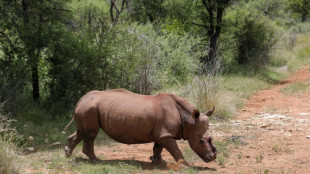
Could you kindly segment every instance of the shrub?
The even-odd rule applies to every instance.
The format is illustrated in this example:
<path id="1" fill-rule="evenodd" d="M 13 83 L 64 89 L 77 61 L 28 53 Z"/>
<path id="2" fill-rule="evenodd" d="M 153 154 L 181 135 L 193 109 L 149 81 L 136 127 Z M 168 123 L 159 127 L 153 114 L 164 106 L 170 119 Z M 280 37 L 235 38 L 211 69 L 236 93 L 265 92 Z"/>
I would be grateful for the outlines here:
<path id="1" fill-rule="evenodd" d="M 283 28 L 277 25 L 277 21 L 273 21 L 269 19 L 269 15 L 274 16 L 278 16 L 280 20 L 280 14 L 275 15 L 271 9 L 273 9 L 273 5 L 267 15 L 266 13 L 260 9 L 265 9 L 265 5 L 259 7 L 255 0 L 248 3 L 239 3 L 239 5 L 229 8 L 223 20 L 225 26 L 223 30 L 223 34 L 220 40 L 220 47 L 221 54 L 224 60 L 223 62 L 226 66 L 231 67 L 235 66 L 236 64 L 241 65 L 249 65 L 257 67 L 262 67 L 268 64 L 271 58 L 277 38 L 281 37 L 283 33 Z M 266 7 L 269 9 L 268 3 Z M 273 3 L 277 4 L 276 2 Z"/>
<path id="2" fill-rule="evenodd" d="M 270 21 L 266 18 L 262 16 L 251 13 L 244 13 L 240 15 L 240 16 L 236 26 L 238 26 L 234 32 L 235 38 L 237 44 L 236 61 L 240 64 L 252 64 L 260 67 L 268 64 L 270 59 L 270 54 L 275 43 L 274 31 Z"/>
<path id="3" fill-rule="evenodd" d="M 100 90 L 116 88 L 124 88 L 139 93 L 148 94 L 154 89 L 158 89 L 162 87 L 166 84 L 186 82 L 189 78 L 196 70 L 196 62 L 202 54 L 199 47 L 200 39 L 187 34 L 179 35 L 177 31 L 156 31 L 151 24 L 144 25 L 123 23 L 116 26 L 109 26 L 103 33 L 100 29 L 93 31 L 94 38 L 82 35 L 78 38 L 67 35 L 68 39 L 73 42 L 61 42 L 54 45 L 51 54 L 55 54 L 49 61 L 48 69 L 50 78 L 47 83 L 50 89 L 50 96 L 56 99 L 62 98 L 64 100 L 75 101 L 88 90 Z"/>

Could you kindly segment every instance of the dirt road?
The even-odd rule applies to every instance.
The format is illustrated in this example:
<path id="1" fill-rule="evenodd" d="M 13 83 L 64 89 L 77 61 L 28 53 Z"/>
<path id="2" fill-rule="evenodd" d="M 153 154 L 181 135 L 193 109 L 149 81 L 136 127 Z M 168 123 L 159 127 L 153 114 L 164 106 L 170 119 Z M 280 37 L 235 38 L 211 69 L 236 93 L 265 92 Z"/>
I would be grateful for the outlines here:
<path id="1" fill-rule="evenodd" d="M 310 77 L 309 66 L 305 66 L 292 76 L 281 83 L 269 89 L 260 91 L 254 95 L 249 99 L 244 107 L 237 115 L 236 120 L 232 121 L 230 136 L 234 137 L 242 144 L 237 148 L 233 149 L 228 158 L 226 167 L 217 170 L 222 173 L 299 173 L 310 173 L 310 92 L 305 91 L 300 93 L 286 94 L 282 91 L 295 83 L 310 84 Z"/>
<path id="2" fill-rule="evenodd" d="M 211 129 L 215 140 L 220 140 L 225 143 L 227 152 L 218 157 L 218 162 L 205 163 L 197 157 L 192 159 L 187 159 L 196 170 L 200 173 L 285 173 L 310 173 L 310 92 L 297 93 L 293 94 L 284 94 L 283 89 L 288 87 L 292 84 L 297 82 L 310 83 L 310 76 L 309 67 L 305 66 L 289 78 L 269 89 L 260 91 L 251 97 L 246 103 L 243 109 L 240 110 L 235 119 L 228 122 L 212 124 Z M 109 147 L 105 146 L 97 147 L 96 153 L 106 161 L 121 160 L 138 161 L 146 172 L 152 172 L 152 168 L 159 168 L 150 163 L 149 157 L 152 153 L 152 144 L 140 145 L 131 145 L 115 144 Z M 179 141 L 178 143 L 183 150 L 186 158 L 191 158 L 187 142 Z M 170 154 L 164 151 L 162 156 L 168 163 L 168 168 L 178 168 L 172 164 L 173 160 Z M 165 165 L 162 172 L 168 172 Z"/>

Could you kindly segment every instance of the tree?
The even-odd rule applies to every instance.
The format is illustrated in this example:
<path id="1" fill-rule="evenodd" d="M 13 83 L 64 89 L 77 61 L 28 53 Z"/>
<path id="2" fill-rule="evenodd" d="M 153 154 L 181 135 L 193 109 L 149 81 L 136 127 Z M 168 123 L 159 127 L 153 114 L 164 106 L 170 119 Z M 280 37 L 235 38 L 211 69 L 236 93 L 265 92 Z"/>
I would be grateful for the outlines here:
<path id="1" fill-rule="evenodd" d="M 161 17 L 164 17 L 166 14 L 166 12 L 164 8 L 163 7 L 164 0 L 152 0 L 154 1 L 146 0 L 130 0 L 129 3 L 129 7 L 128 11 L 132 18 L 139 22 L 145 23 L 148 21 L 150 21 L 152 23 Z"/>
<path id="2" fill-rule="evenodd" d="M 119 8 L 117 3 L 116 0 L 111 0 L 110 8 L 110 12 L 111 22 L 112 20 L 113 24 L 117 24 L 119 20 L 120 15 L 123 11 L 124 9 L 128 7 L 128 0 L 122 0 L 122 3 L 120 8 Z"/>
<path id="3" fill-rule="evenodd" d="M 201 0 L 201 4 L 197 3 L 199 7 L 203 8 L 199 15 L 200 22 L 204 23 L 202 24 L 193 22 L 193 24 L 204 28 L 204 29 L 207 33 L 209 40 L 209 48 L 208 55 L 203 57 L 202 61 L 207 64 L 213 64 L 215 63 L 216 55 L 216 50 L 217 42 L 221 32 L 222 26 L 222 20 L 224 11 L 227 7 L 229 3 L 230 0 Z"/>
<path id="4" fill-rule="evenodd" d="M 8 49 L 12 51 L 5 51 L 6 56 L 17 57 L 17 59 L 25 59 L 23 69 L 29 70 L 31 75 L 32 92 L 33 100 L 36 101 L 40 98 L 39 73 L 39 63 L 42 58 L 44 50 L 53 39 L 53 37 L 57 37 L 56 31 L 59 24 L 63 21 L 67 11 L 64 7 L 65 0 L 48 0 L 44 1 L 28 0 L 17 0 L 13 1 L 9 0 L 4 0 L 0 2 L 1 11 L 0 14 L 0 21 L 1 25 L 0 29 L 1 37 L 1 50 Z M 9 47 L 5 45 L 9 45 Z"/>
<path id="5" fill-rule="evenodd" d="M 301 17 L 302 22 L 305 22 L 307 19 L 310 13 L 310 1 L 308 0 L 293 0 L 291 1 L 290 2 L 290 6 L 293 12 L 298 14 L 302 16 Z"/>

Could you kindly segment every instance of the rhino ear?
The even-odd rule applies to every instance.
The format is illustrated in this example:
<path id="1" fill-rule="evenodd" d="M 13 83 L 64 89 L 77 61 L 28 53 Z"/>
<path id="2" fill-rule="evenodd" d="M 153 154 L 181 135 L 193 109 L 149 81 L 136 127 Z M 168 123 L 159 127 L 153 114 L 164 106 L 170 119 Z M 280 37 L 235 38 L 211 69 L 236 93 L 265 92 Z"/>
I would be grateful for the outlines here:
<path id="1" fill-rule="evenodd" d="M 213 108 L 213 109 L 206 112 L 205 115 L 210 116 L 212 115 L 215 109 L 215 105 Z"/>
<path id="2" fill-rule="evenodd" d="M 194 109 L 192 113 L 191 117 L 189 117 L 189 118 L 185 120 L 186 124 L 191 125 L 195 125 L 196 122 L 200 115 L 200 112 L 198 110 Z"/>
<path id="3" fill-rule="evenodd" d="M 200 116 L 200 112 L 198 110 L 194 109 L 192 115 L 192 117 L 196 119 Z"/>

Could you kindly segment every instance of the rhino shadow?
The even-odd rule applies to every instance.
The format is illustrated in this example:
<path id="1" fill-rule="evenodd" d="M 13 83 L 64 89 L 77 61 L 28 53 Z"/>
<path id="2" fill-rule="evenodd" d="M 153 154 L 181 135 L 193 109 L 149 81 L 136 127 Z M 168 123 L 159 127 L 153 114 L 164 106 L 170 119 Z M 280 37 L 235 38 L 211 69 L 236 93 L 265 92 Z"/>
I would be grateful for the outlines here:
<path id="1" fill-rule="evenodd" d="M 164 161 L 157 163 L 148 162 L 137 160 L 131 159 L 133 160 L 128 159 L 122 160 L 99 160 L 93 163 L 92 163 L 87 159 L 81 157 L 77 157 L 74 161 L 78 163 L 82 162 L 83 163 L 87 163 L 99 165 L 106 165 L 118 167 L 122 164 L 134 166 L 139 167 L 141 167 L 142 170 L 172 170 L 170 169 L 177 171 L 181 169 L 180 167 L 175 164 L 177 163 L 168 163 Z M 200 171 L 216 171 L 216 169 L 215 168 L 203 167 L 195 166 L 191 166 L 188 168 L 193 169 Z"/>

